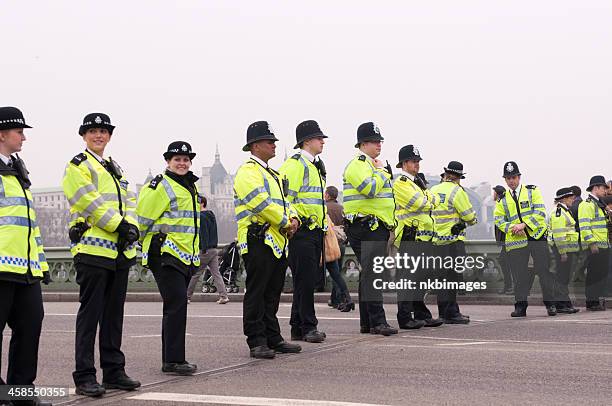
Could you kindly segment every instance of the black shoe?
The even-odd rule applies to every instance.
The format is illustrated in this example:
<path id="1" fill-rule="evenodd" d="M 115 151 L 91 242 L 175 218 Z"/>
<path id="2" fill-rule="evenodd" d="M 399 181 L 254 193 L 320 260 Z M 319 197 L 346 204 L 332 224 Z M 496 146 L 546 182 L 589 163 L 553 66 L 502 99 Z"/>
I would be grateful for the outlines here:
<path id="1" fill-rule="evenodd" d="M 328 300 L 328 305 L 329 307 L 337 309 L 339 305 L 339 303 L 332 302 L 331 300 Z"/>
<path id="2" fill-rule="evenodd" d="M 276 346 L 269 347 L 277 353 L 297 353 L 301 352 L 302 348 L 300 345 L 296 344 L 292 344 L 285 341 L 281 341 L 281 342 L 275 345 Z"/>
<path id="3" fill-rule="evenodd" d="M 124 373 L 114 379 L 105 381 L 104 380 L 102 384 L 105 389 L 116 389 L 130 391 L 137 389 L 141 386 L 140 382 L 131 378 Z"/>
<path id="4" fill-rule="evenodd" d="M 326 337 L 325 334 L 316 330 L 313 330 L 303 335 L 303 340 L 310 343 L 320 343 L 324 341 Z"/>
<path id="5" fill-rule="evenodd" d="M 557 310 L 555 305 L 550 305 L 552 306 L 546 306 L 548 316 L 556 316 L 557 314 Z"/>
<path id="6" fill-rule="evenodd" d="M 464 316 L 460 314 L 450 318 L 445 318 L 444 321 L 445 324 L 467 324 L 471 323 L 469 317 Z"/>
<path id="7" fill-rule="evenodd" d="M 409 320 L 408 322 L 401 324 L 399 324 L 399 328 L 402 329 L 418 329 L 422 328 L 425 324 L 426 323 L 422 320 Z"/>
<path id="8" fill-rule="evenodd" d="M 250 349 L 250 357 L 260 359 L 271 359 L 275 358 L 275 352 L 274 350 L 269 348 L 266 344 L 262 346 L 258 346 Z"/>
<path id="9" fill-rule="evenodd" d="M 528 302 L 524 301 L 525 302 L 516 302 L 514 306 L 515 306 L 515 310 L 511 313 L 511 317 L 526 317 L 527 315 L 526 311 L 528 306 Z"/>
<path id="10" fill-rule="evenodd" d="M 180 363 L 164 363 L 162 366 L 162 372 L 166 373 L 170 373 L 178 375 L 191 375 L 197 371 L 197 365 L 188 363 L 187 361 Z"/>
<path id="11" fill-rule="evenodd" d="M 370 328 L 369 326 L 360 326 L 360 333 L 363 334 L 369 334 L 371 329 Z"/>
<path id="12" fill-rule="evenodd" d="M 302 334 L 294 333 L 292 331 L 291 336 L 291 341 L 303 341 L 303 336 Z"/>
<path id="13" fill-rule="evenodd" d="M 443 325 L 445 320 L 439 319 L 429 318 L 431 319 L 427 319 L 423 320 L 424 324 L 424 327 L 438 327 Z"/>
<path id="14" fill-rule="evenodd" d="M 348 302 L 346 303 L 342 303 L 339 305 L 338 305 L 337 309 L 342 312 L 350 312 L 351 310 L 355 310 L 355 306 L 354 302 Z"/>
<path id="15" fill-rule="evenodd" d="M 398 334 L 398 329 L 394 328 L 387 324 L 381 324 L 371 329 L 370 330 L 370 334 L 379 334 L 385 336 L 389 336 L 394 334 Z"/>
<path id="16" fill-rule="evenodd" d="M 99 397 L 105 394 L 106 390 L 103 386 L 96 382 L 89 382 L 87 383 L 80 384 L 76 386 L 75 391 L 76 394 L 91 397 Z"/>
<path id="17" fill-rule="evenodd" d="M 570 314 L 574 314 L 580 311 L 580 310 L 581 309 L 572 307 L 568 309 L 570 310 Z"/>
<path id="18" fill-rule="evenodd" d="M 605 309 L 601 304 L 597 304 L 595 305 L 587 306 L 586 309 L 588 311 L 605 311 Z"/>

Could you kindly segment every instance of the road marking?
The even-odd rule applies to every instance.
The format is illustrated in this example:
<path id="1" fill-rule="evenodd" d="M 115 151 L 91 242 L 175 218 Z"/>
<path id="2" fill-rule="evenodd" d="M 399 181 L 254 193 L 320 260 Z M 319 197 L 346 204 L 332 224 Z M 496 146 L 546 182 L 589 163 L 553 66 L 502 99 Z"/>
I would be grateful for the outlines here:
<path id="1" fill-rule="evenodd" d="M 173 402 L 198 403 L 232 405 L 261 406 L 376 406 L 375 404 L 357 403 L 351 402 L 320 400 L 290 399 L 286 398 L 274 398 L 252 397 L 205 395 L 174 393 L 151 392 L 129 397 L 126 399 L 135 400 L 162 401 Z"/>
<path id="2" fill-rule="evenodd" d="M 554 342 L 542 341 L 514 340 L 496 339 L 498 340 L 480 340 L 481 342 L 502 343 L 530 344 L 534 344 L 536 345 L 540 344 L 551 345 L 565 345 L 586 346 L 590 345 L 595 346 L 612 346 L 612 343 L 599 343 L 577 342 L 564 342 L 558 341 Z M 401 338 L 436 340 L 462 341 L 473 342 L 475 339 L 462 338 L 440 337 L 431 336 L 411 335 L 400 335 Z"/>
<path id="3" fill-rule="evenodd" d="M 427 345 L 415 345 L 407 344 L 409 345 L 395 344 L 382 344 L 376 346 L 381 347 L 417 348 L 423 349 L 424 348 L 430 349 L 469 350 L 483 351 L 508 352 L 538 354 L 545 353 L 577 355 L 599 355 L 612 356 L 612 352 L 598 351 L 577 351 L 572 348 L 569 348 L 565 350 L 559 350 L 537 349 L 535 350 L 531 348 L 515 348 L 499 347 L 495 348 L 487 347 L 453 346 Z M 497 342 L 498 345 L 503 343 Z"/>
<path id="4" fill-rule="evenodd" d="M 242 319 L 243 315 L 188 315 L 187 318 L 235 318 Z M 317 316 L 317 320 L 359 320 L 359 317 L 323 317 Z M 137 314 L 133 315 L 127 314 L 123 316 L 126 317 L 146 318 L 148 317 L 161 318 L 163 314 Z M 73 317 L 77 314 L 61 313 L 46 313 L 45 316 Z M 277 316 L 278 319 L 290 319 L 290 316 Z"/>
<path id="5" fill-rule="evenodd" d="M 465 346 L 474 345 L 493 344 L 497 344 L 500 342 L 492 341 L 480 341 L 476 342 L 472 342 L 452 343 L 446 343 L 434 344 L 437 346 Z"/>

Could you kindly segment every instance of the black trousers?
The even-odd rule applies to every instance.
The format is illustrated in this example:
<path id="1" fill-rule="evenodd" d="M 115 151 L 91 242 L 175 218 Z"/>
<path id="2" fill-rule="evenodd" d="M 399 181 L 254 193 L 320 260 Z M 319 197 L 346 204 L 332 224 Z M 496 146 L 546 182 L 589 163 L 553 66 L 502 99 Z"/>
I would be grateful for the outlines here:
<path id="1" fill-rule="evenodd" d="M 571 278 L 573 268 L 576 262 L 576 253 L 571 252 L 567 254 L 567 261 L 561 261 L 561 256 L 556 246 L 553 249 L 553 253 L 556 265 L 556 303 L 558 308 L 566 308 L 573 307 L 569 295 L 569 282 Z"/>
<path id="2" fill-rule="evenodd" d="M 600 248 L 598 254 L 589 254 L 587 261 L 587 270 L 585 286 L 586 303 L 587 307 L 598 304 L 600 299 L 606 296 L 606 290 L 610 248 L 604 249 Z"/>
<path id="3" fill-rule="evenodd" d="M 293 297 L 290 323 L 293 333 L 301 335 L 317 329 L 318 321 L 315 314 L 314 299 L 315 288 L 321 273 L 320 261 L 322 250 L 322 244 L 323 232 L 319 227 L 312 230 L 304 229 L 300 229 L 289 242 L 289 265 L 291 269 L 293 278 Z"/>
<path id="4" fill-rule="evenodd" d="M 284 256 L 279 259 L 275 257 L 270 247 L 265 244 L 263 240 L 257 238 L 247 237 L 248 253 L 243 256 L 246 270 L 245 293 L 243 303 L 243 329 L 249 348 L 266 345 L 275 346 L 283 340 L 279 323 L 276 315 L 279 307 L 280 297 L 284 283 L 288 262 Z"/>
<path id="5" fill-rule="evenodd" d="M 528 299 L 533 281 L 533 276 L 528 268 L 529 256 L 533 258 L 534 271 L 537 275 L 539 279 L 542 291 L 544 305 L 549 306 L 555 304 L 555 276 L 550 272 L 549 265 L 550 263 L 547 242 L 543 239 L 539 241 L 529 241 L 527 247 L 510 250 L 507 253 L 508 261 L 515 280 L 515 301 L 518 303 L 526 303 Z"/>
<path id="6" fill-rule="evenodd" d="M 397 304 L 398 308 L 397 317 L 398 323 L 402 325 L 414 319 L 422 320 L 431 319 L 432 315 L 430 311 L 424 303 L 424 297 L 426 290 L 420 289 L 419 284 L 428 280 L 433 274 L 432 270 L 422 268 L 410 273 L 410 270 L 402 269 L 395 270 L 397 279 L 408 279 L 416 283 L 416 289 L 412 290 L 399 290 L 397 293 Z M 398 252 L 402 255 L 407 254 L 413 257 L 426 257 L 432 255 L 433 249 L 433 244 L 429 241 L 402 241 Z"/>
<path id="7" fill-rule="evenodd" d="M 502 274 L 503 278 L 504 286 L 504 291 L 512 290 L 514 287 L 513 276 L 509 264 L 507 257 L 507 253 L 506 248 L 502 246 L 498 259 Z"/>
<path id="8" fill-rule="evenodd" d="M 28 285 L 5 281 L 0 281 L 0 368 L 2 355 L 2 333 L 7 323 L 12 331 L 9 347 L 7 377 L 6 383 L 0 377 L 0 385 L 32 385 L 36 379 L 39 342 L 44 314 L 40 282 Z"/>
<path id="9" fill-rule="evenodd" d="M 125 357 L 121 350 L 123 322 L 129 268 L 119 269 L 112 271 L 90 265 L 75 263 L 77 274 L 76 280 L 79 285 L 79 299 L 80 305 L 76 320 L 75 353 L 76 368 L 72 375 L 76 385 L 91 382 L 96 382 L 96 369 L 94 365 L 94 349 L 98 325 L 100 326 L 99 335 L 100 365 L 103 371 L 103 381 L 111 380 L 125 371 Z"/>
<path id="10" fill-rule="evenodd" d="M 381 225 L 373 232 L 366 223 L 355 221 L 346 229 L 348 240 L 361 266 L 361 271 L 359 275 L 359 299 L 360 321 L 361 327 L 368 328 L 387 323 L 384 309 L 382 291 L 373 288 L 374 279 L 379 277 L 373 271 L 373 265 L 374 257 L 383 257 L 387 255 L 387 243 L 389 239 L 389 231 Z"/>
<path id="11" fill-rule="evenodd" d="M 457 289 L 445 289 L 437 292 L 437 301 L 439 317 L 444 318 L 452 318 L 457 317 L 461 314 L 457 300 Z M 461 256 L 465 257 L 466 253 L 465 246 L 463 241 L 457 241 L 450 244 L 434 246 L 434 255 L 443 259 L 447 257 L 456 258 Z M 459 273 L 454 269 L 442 269 L 437 271 L 438 279 L 445 279 L 449 282 L 463 282 L 463 273 Z"/>
<path id="12" fill-rule="evenodd" d="M 185 356 L 185 349 L 187 314 L 187 288 L 191 279 L 191 270 L 186 266 L 182 269 L 176 269 L 183 264 L 174 264 L 179 261 L 172 261 L 173 265 L 165 264 L 163 258 L 151 258 L 149 265 L 153 274 L 163 301 L 162 334 L 162 363 L 181 363 L 186 361 Z"/>

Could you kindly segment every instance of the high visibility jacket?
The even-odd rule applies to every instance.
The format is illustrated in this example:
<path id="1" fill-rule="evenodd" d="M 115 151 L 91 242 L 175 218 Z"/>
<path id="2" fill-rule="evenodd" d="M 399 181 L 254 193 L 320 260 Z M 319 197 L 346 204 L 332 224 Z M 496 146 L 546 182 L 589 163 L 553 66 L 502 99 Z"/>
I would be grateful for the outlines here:
<path id="1" fill-rule="evenodd" d="M 14 275 L 18 278 L 22 275 L 26 281 L 30 275 L 35 278 L 43 278 L 43 272 L 48 272 L 48 266 L 44 251 L 39 227 L 37 221 L 30 190 L 22 185 L 17 176 L 17 172 L 0 162 L 0 275 L 6 275 L 11 280 L 10 275 Z"/>
<path id="2" fill-rule="evenodd" d="M 551 246 L 556 246 L 559 253 L 564 254 L 579 251 L 579 235 L 575 227 L 576 223 L 568 208 L 559 203 L 556 208 L 551 211 L 549 215 L 549 221 L 548 225 L 549 229 L 549 242 Z"/>
<path id="3" fill-rule="evenodd" d="M 395 204 L 390 174 L 384 168 L 376 168 L 371 160 L 365 154 L 360 154 L 351 160 L 345 169 L 343 176 L 343 200 L 345 216 L 350 222 L 356 217 L 371 215 L 376 217 L 377 221 L 373 222 L 370 229 L 374 230 L 379 226 L 378 221 L 382 221 L 387 227 L 395 227 Z"/>
<path id="4" fill-rule="evenodd" d="M 445 181 L 432 187 L 430 191 L 438 196 L 440 203 L 432 212 L 434 219 L 434 227 L 435 231 L 434 244 L 439 245 L 443 245 L 465 240 L 465 229 L 461 231 L 458 235 L 453 235 L 451 231 L 452 227 L 461 221 L 465 222 L 469 226 L 477 223 L 476 213 L 469 199 L 468 195 L 461 185 L 449 181 Z"/>
<path id="5" fill-rule="evenodd" d="M 324 200 L 325 179 L 321 175 L 319 171 L 312 162 L 300 153 L 298 153 L 285 161 L 279 170 L 280 175 L 288 180 L 288 187 L 286 191 L 287 199 L 297 212 L 302 222 L 307 221 L 309 229 L 320 228 L 327 229 L 326 218 L 326 208 Z"/>
<path id="6" fill-rule="evenodd" d="M 524 187 L 520 185 L 520 190 L 517 195 L 518 204 L 518 208 L 511 194 L 511 190 L 507 190 L 505 194 L 497 201 L 494 212 L 495 225 L 505 234 L 505 246 L 507 251 L 528 246 L 528 236 L 515 235 L 510 232 L 511 226 L 525 222 L 526 226 L 525 233 L 535 239 L 540 239 L 547 231 L 545 206 L 539 189 L 533 185 L 528 185 Z"/>
<path id="7" fill-rule="evenodd" d="M 248 253 L 247 234 L 249 225 L 254 224 L 262 225 L 269 224 L 269 228 L 265 231 L 264 242 L 271 248 L 274 255 L 278 258 L 288 254 L 288 240 L 284 233 L 284 229 L 288 227 L 292 218 L 299 218 L 297 213 L 285 196 L 282 183 L 287 183 L 285 179 L 281 180 L 280 174 L 269 167 L 265 168 L 255 160 L 250 159 L 238 169 L 234 182 L 234 197 L 235 213 L 238 224 L 238 242 L 241 255 Z"/>
<path id="8" fill-rule="evenodd" d="M 193 193 L 166 174 L 156 176 L 149 184 L 140 191 L 136 212 L 138 216 L 138 220 L 142 245 L 142 266 L 148 266 L 149 250 L 153 236 L 158 233 L 162 233 L 166 235 L 160 251 L 161 254 L 166 253 L 173 256 L 186 265 L 200 266 L 199 249 L 199 230 L 200 216 L 197 187 L 194 183 L 194 193 Z"/>
<path id="9" fill-rule="evenodd" d="M 427 189 L 423 190 L 410 179 L 406 176 L 402 174 L 393 184 L 393 190 L 396 205 L 395 216 L 397 223 L 395 231 L 395 245 L 399 247 L 405 227 L 417 227 L 416 241 L 430 241 L 434 235 L 434 221 L 431 212 L 439 202 L 438 196 Z"/>
<path id="10" fill-rule="evenodd" d="M 112 259 L 116 259 L 118 255 L 118 234 L 116 230 L 123 219 L 134 225 L 138 225 L 135 212 L 136 204 L 136 195 L 128 190 L 128 181 L 122 173 L 120 179 L 114 175 L 90 153 L 87 151 L 76 156 L 67 164 L 63 180 L 63 189 L 70 206 L 71 221 L 69 226 L 85 221 L 90 227 L 83 235 L 79 242 L 70 246 L 72 255 L 85 254 Z M 129 259 L 134 258 L 136 254 L 135 244 L 131 244 L 124 252 L 124 256 Z M 113 163 L 119 170 L 118 165 Z"/>
<path id="11" fill-rule="evenodd" d="M 598 201 L 594 196 L 590 196 L 587 200 L 580 203 L 578 210 L 579 224 L 581 245 L 584 250 L 587 250 L 591 244 L 596 244 L 597 247 L 602 248 L 609 248 L 607 221 L 607 217 L 605 211 L 598 205 Z"/>

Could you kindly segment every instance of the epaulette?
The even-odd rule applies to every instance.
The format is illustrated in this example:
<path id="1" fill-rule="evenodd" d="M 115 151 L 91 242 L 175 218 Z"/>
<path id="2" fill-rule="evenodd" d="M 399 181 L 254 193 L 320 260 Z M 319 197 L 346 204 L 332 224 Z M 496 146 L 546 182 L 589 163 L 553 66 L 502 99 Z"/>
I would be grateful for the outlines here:
<path id="1" fill-rule="evenodd" d="M 81 153 L 77 155 L 71 160 L 71 163 L 77 166 L 78 166 L 87 159 L 87 155 L 85 153 Z"/>
<path id="2" fill-rule="evenodd" d="M 150 181 L 149 187 L 152 189 L 156 189 L 156 188 L 163 178 L 163 176 L 164 175 L 160 174 Z"/>
<path id="3" fill-rule="evenodd" d="M 537 186 L 533 185 L 526 185 L 526 188 L 529 189 L 533 190 L 537 188 Z"/>
<path id="4" fill-rule="evenodd" d="M 360 155 L 358 159 L 360 161 L 361 161 L 365 162 L 366 160 L 366 156 L 364 155 Z"/>
<path id="5" fill-rule="evenodd" d="M 408 179 L 405 175 L 401 175 L 403 176 L 400 176 L 399 180 L 404 181 L 404 182 L 408 180 Z"/>
<path id="6" fill-rule="evenodd" d="M 300 153 L 297 153 L 291 157 L 292 159 L 299 160 L 301 155 Z"/>
<path id="7" fill-rule="evenodd" d="M 560 217 L 561 216 L 562 208 L 561 206 L 557 206 L 556 215 L 556 217 Z"/>

